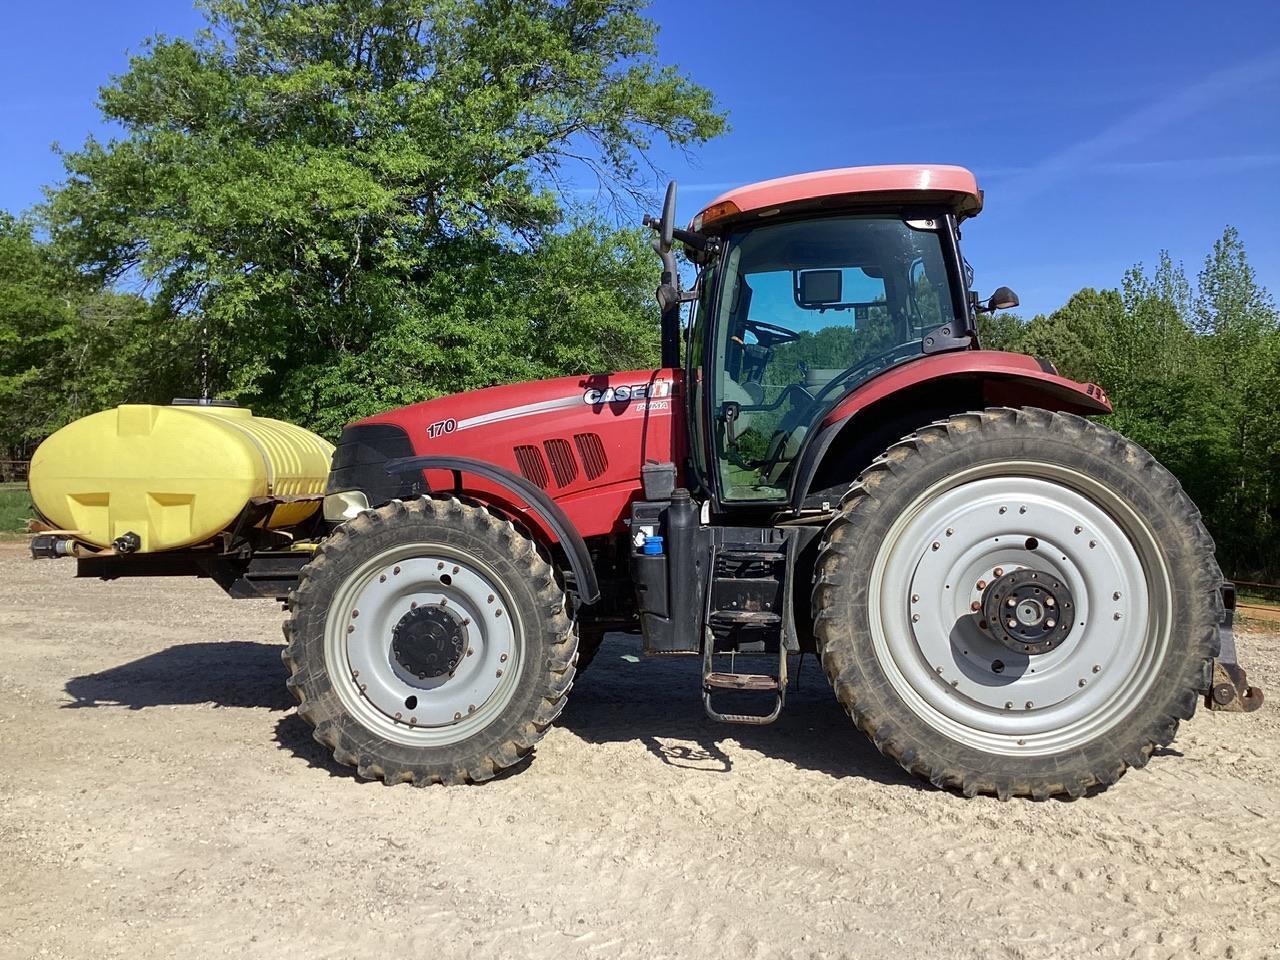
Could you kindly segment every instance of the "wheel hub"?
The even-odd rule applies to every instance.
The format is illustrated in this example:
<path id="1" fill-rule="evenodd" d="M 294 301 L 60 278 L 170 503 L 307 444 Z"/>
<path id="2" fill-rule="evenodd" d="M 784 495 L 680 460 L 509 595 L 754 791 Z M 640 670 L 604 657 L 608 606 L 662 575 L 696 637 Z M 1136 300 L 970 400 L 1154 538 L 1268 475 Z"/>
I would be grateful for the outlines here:
<path id="1" fill-rule="evenodd" d="M 1044 654 L 1058 647 L 1068 636 L 1073 621 L 1075 604 L 1070 590 L 1060 578 L 1052 573 L 1026 568 L 1003 574 L 986 586 L 981 602 L 982 618 L 986 631 L 1002 645 L 1015 652 L 1027 655 Z"/>
<path id="2" fill-rule="evenodd" d="M 393 629 L 392 638 L 392 654 L 398 664 L 408 673 L 421 679 L 430 679 L 452 674 L 465 653 L 466 643 L 461 622 L 447 608 L 440 606 L 415 606 L 402 616 Z"/>

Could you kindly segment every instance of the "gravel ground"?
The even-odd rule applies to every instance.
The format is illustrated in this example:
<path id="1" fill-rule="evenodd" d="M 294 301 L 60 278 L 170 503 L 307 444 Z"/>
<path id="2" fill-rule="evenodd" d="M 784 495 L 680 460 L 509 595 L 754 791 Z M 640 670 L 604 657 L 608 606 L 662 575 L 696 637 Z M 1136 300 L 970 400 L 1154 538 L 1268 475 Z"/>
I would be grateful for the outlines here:
<path id="1" fill-rule="evenodd" d="M 279 658 L 281 613 L 273 603 L 230 601 L 209 583 L 184 580 L 76 582 L 71 562 L 30 562 L 19 544 L 0 547 L 0 957 L 350 957 L 360 950 L 477 958 L 665 957 L 1256 958 L 1280 956 L 1280 723 L 1274 699 L 1252 716 L 1200 713 L 1153 762 L 1099 795 L 1076 802 L 966 800 L 916 782 L 882 760 L 842 714 L 811 659 L 780 723 L 764 728 L 718 726 L 701 716 L 696 661 L 643 661 L 634 638 L 611 638 L 528 768 L 479 787 L 415 789 L 360 782 L 330 761 L 292 709 Z M 1254 682 L 1280 691 L 1280 637 L 1244 630 L 1240 652 Z"/>

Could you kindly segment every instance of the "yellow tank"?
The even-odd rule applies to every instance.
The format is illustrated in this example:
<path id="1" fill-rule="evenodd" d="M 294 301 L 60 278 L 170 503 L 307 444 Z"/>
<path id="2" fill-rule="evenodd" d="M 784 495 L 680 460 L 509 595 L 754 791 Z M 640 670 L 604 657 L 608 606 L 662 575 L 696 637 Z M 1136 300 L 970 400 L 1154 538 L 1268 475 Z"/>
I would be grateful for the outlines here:
<path id="1" fill-rule="evenodd" d="M 29 483 L 34 504 L 46 519 L 91 544 L 104 547 L 128 532 L 139 534 L 142 552 L 162 551 L 206 542 L 233 524 L 251 498 L 266 496 L 288 497 L 323 493 L 334 446 L 302 427 L 254 415 L 242 406 L 180 405 L 124 405 L 74 421 L 42 442 L 31 461 Z M 278 504 L 266 524 L 274 528 L 287 527 L 307 519 L 318 507 L 317 501 Z"/>

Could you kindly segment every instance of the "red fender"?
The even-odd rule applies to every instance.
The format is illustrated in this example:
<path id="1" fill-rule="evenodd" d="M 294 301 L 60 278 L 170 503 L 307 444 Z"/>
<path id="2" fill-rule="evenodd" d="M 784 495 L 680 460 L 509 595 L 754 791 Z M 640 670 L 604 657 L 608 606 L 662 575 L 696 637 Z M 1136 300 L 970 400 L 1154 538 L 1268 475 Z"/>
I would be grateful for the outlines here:
<path id="1" fill-rule="evenodd" d="M 1108 414 L 1113 408 L 1101 387 L 1090 383 L 1082 383 L 1057 375 L 1048 364 L 1026 355 L 997 351 L 971 350 L 925 356 L 891 369 L 856 389 L 833 407 L 823 419 L 821 426 L 825 427 L 841 421 L 890 395 L 926 382 L 964 375 L 982 380 L 984 403 L 989 406 L 1039 406 L 1084 415 Z"/>

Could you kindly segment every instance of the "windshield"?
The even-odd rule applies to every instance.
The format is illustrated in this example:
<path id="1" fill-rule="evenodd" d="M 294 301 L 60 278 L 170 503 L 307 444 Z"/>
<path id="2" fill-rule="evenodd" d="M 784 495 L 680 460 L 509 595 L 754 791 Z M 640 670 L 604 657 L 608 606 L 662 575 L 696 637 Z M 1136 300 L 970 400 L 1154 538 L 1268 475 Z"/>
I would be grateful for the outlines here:
<path id="1" fill-rule="evenodd" d="M 956 318 L 940 238 L 934 229 L 916 229 L 900 218 L 881 216 L 843 216 L 758 227 L 731 235 L 722 262 L 713 338 L 713 373 L 714 443 L 724 500 L 769 500 L 786 498 L 793 464 L 808 432 L 834 403 L 856 386 L 890 366 L 919 356 L 924 335 Z"/>

